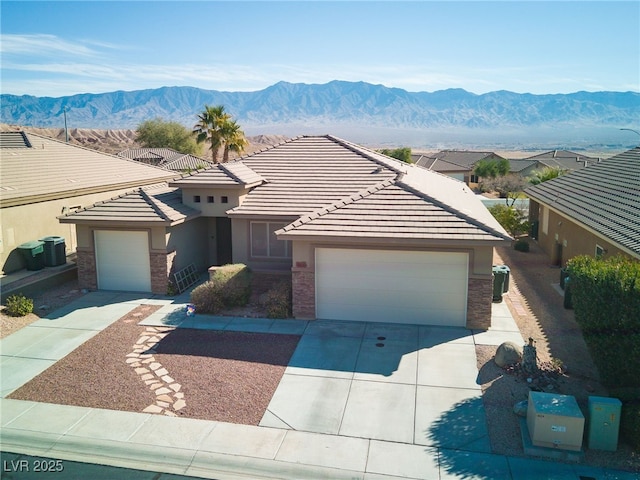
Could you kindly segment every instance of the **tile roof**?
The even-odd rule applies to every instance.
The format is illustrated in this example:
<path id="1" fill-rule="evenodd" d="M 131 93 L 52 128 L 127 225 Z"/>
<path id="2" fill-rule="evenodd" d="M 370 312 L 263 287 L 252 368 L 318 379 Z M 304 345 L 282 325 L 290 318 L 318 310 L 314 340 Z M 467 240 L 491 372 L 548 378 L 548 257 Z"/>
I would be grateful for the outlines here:
<path id="1" fill-rule="evenodd" d="M 640 146 L 605 160 L 526 189 L 525 193 L 534 200 L 544 204 L 594 231 L 640 258 Z"/>
<path id="2" fill-rule="evenodd" d="M 522 171 L 530 167 L 538 164 L 538 162 L 534 160 L 526 159 L 509 159 L 510 167 L 510 173 L 517 173 Z"/>
<path id="3" fill-rule="evenodd" d="M 534 160 L 545 166 L 555 168 L 560 168 L 564 170 L 574 170 L 582 168 L 586 165 L 590 165 L 598 162 L 598 158 L 591 157 L 565 150 L 553 150 L 523 159 L 524 160 Z"/>
<path id="4" fill-rule="evenodd" d="M 0 206 L 7 207 L 91 193 L 130 188 L 161 182 L 175 177 L 176 173 L 115 156 L 30 133 L 20 132 L 0 132 Z"/>
<path id="5" fill-rule="evenodd" d="M 201 213 L 193 208 L 186 206 L 182 203 L 182 195 L 179 189 L 169 187 L 166 183 L 162 183 L 137 189 L 133 191 L 105 201 L 99 202 L 87 208 L 58 217 L 61 223 L 72 223 L 79 224 L 86 223 L 97 224 L 105 222 L 140 226 L 141 225 L 174 225 L 189 219 L 198 217 Z"/>
<path id="6" fill-rule="evenodd" d="M 310 136 L 297 138 L 223 165 L 231 166 L 236 162 L 241 163 L 264 178 L 266 182 L 252 190 L 241 205 L 228 212 L 230 216 L 246 216 L 265 215 L 291 217 L 297 217 L 307 214 L 384 180 L 395 178 L 403 164 L 396 160 L 331 136 Z"/>
<path id="7" fill-rule="evenodd" d="M 415 191 L 404 183 L 387 180 L 360 192 L 350 197 L 298 220 L 276 232 L 280 237 L 288 239 L 325 236 L 388 239 L 409 239 L 447 241 L 456 241 L 509 240 L 508 235 L 501 229 L 497 230 L 473 220 L 423 194 Z"/>
<path id="8" fill-rule="evenodd" d="M 458 150 L 444 150 L 418 159 L 416 163 L 421 166 L 429 168 L 429 167 L 433 162 L 435 160 L 446 162 L 442 165 L 456 165 L 463 170 L 471 170 L 474 165 L 479 161 L 489 157 L 503 158 L 493 152 L 472 151 Z M 436 168 L 430 168 L 434 170 L 441 171 Z"/>
<path id="9" fill-rule="evenodd" d="M 211 165 L 211 161 L 189 154 L 181 153 L 169 148 L 138 148 L 134 149 L 128 149 L 118 153 L 118 156 L 138 161 L 144 163 L 148 163 L 166 169 L 175 171 L 196 170 L 205 168 Z"/>
<path id="10" fill-rule="evenodd" d="M 426 169 L 444 173 L 447 172 L 468 172 L 473 170 L 473 166 L 463 166 L 449 162 L 445 160 L 431 157 L 421 157 L 415 164 Z"/>

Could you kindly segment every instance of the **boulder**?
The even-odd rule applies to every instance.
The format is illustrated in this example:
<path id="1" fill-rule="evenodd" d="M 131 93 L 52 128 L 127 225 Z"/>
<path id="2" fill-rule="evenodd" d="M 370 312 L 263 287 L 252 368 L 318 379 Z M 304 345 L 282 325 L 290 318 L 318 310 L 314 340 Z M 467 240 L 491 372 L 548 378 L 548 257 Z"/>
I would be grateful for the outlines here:
<path id="1" fill-rule="evenodd" d="M 521 346 L 513 342 L 508 341 L 503 343 L 497 348 L 496 353 L 494 358 L 494 362 L 501 368 L 518 363 L 522 361 L 523 350 Z"/>

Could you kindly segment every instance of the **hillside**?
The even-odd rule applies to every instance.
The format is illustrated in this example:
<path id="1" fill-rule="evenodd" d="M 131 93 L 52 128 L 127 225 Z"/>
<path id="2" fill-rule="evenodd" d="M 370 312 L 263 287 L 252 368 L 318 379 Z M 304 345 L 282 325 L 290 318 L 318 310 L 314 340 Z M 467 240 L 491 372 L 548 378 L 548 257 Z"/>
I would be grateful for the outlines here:
<path id="1" fill-rule="evenodd" d="M 89 148 L 111 154 L 115 154 L 128 148 L 136 148 L 140 146 L 135 142 L 136 135 L 134 130 L 130 129 L 84 129 L 74 128 L 68 130 L 69 139 L 69 143 Z M 23 130 L 63 141 L 65 141 L 65 133 L 64 128 L 49 128 L 21 127 L 13 125 L 4 124 L 0 124 L 0 131 L 6 131 Z M 245 155 L 251 153 L 272 145 L 278 144 L 287 139 L 285 136 L 267 135 L 247 136 L 249 143 L 245 151 Z"/>

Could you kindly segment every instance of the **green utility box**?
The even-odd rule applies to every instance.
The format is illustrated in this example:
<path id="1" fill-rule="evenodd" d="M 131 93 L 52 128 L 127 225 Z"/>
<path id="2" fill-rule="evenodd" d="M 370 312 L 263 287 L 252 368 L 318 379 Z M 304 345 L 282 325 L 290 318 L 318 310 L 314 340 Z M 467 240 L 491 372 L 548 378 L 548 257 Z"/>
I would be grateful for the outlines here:
<path id="1" fill-rule="evenodd" d="M 41 270 L 44 266 L 44 242 L 37 240 L 24 243 L 18 246 L 17 248 L 25 261 L 27 270 Z"/>
<path id="2" fill-rule="evenodd" d="M 620 399 L 604 397 L 589 396 L 588 401 L 588 410 L 589 414 L 588 425 L 588 445 L 590 449 L 610 451 L 616 451 L 617 449 L 621 410 L 622 405 Z"/>
<path id="3" fill-rule="evenodd" d="M 48 236 L 39 240 L 44 242 L 44 265 L 48 267 L 63 265 L 66 263 L 66 246 L 64 237 L 56 236 Z"/>

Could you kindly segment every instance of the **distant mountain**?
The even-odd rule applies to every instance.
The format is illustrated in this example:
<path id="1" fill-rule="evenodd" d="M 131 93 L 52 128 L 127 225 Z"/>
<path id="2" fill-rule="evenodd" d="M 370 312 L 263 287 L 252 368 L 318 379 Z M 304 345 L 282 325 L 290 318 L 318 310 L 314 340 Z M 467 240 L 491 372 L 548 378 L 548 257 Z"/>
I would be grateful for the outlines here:
<path id="1" fill-rule="evenodd" d="M 414 92 L 361 82 L 334 81 L 324 84 L 296 84 L 280 82 L 263 90 L 252 92 L 225 92 L 187 87 L 171 87 L 127 92 L 121 91 L 98 94 L 81 94 L 57 98 L 0 94 L 1 109 L 0 121 L 10 124 L 43 127 L 60 127 L 64 124 L 63 109 L 67 110 L 68 127 L 108 129 L 135 129 L 142 121 L 158 117 L 179 122 L 190 128 L 205 105 L 223 104 L 248 133 L 288 133 L 315 129 L 325 133 L 341 133 L 335 130 L 350 127 L 364 129 L 411 130 L 440 129 L 489 130 L 493 132 L 534 128 L 600 128 L 617 129 L 623 127 L 637 128 L 640 121 L 640 94 L 633 92 L 580 92 L 569 94 L 536 95 L 499 91 L 478 95 L 457 88 L 433 92 Z"/>

